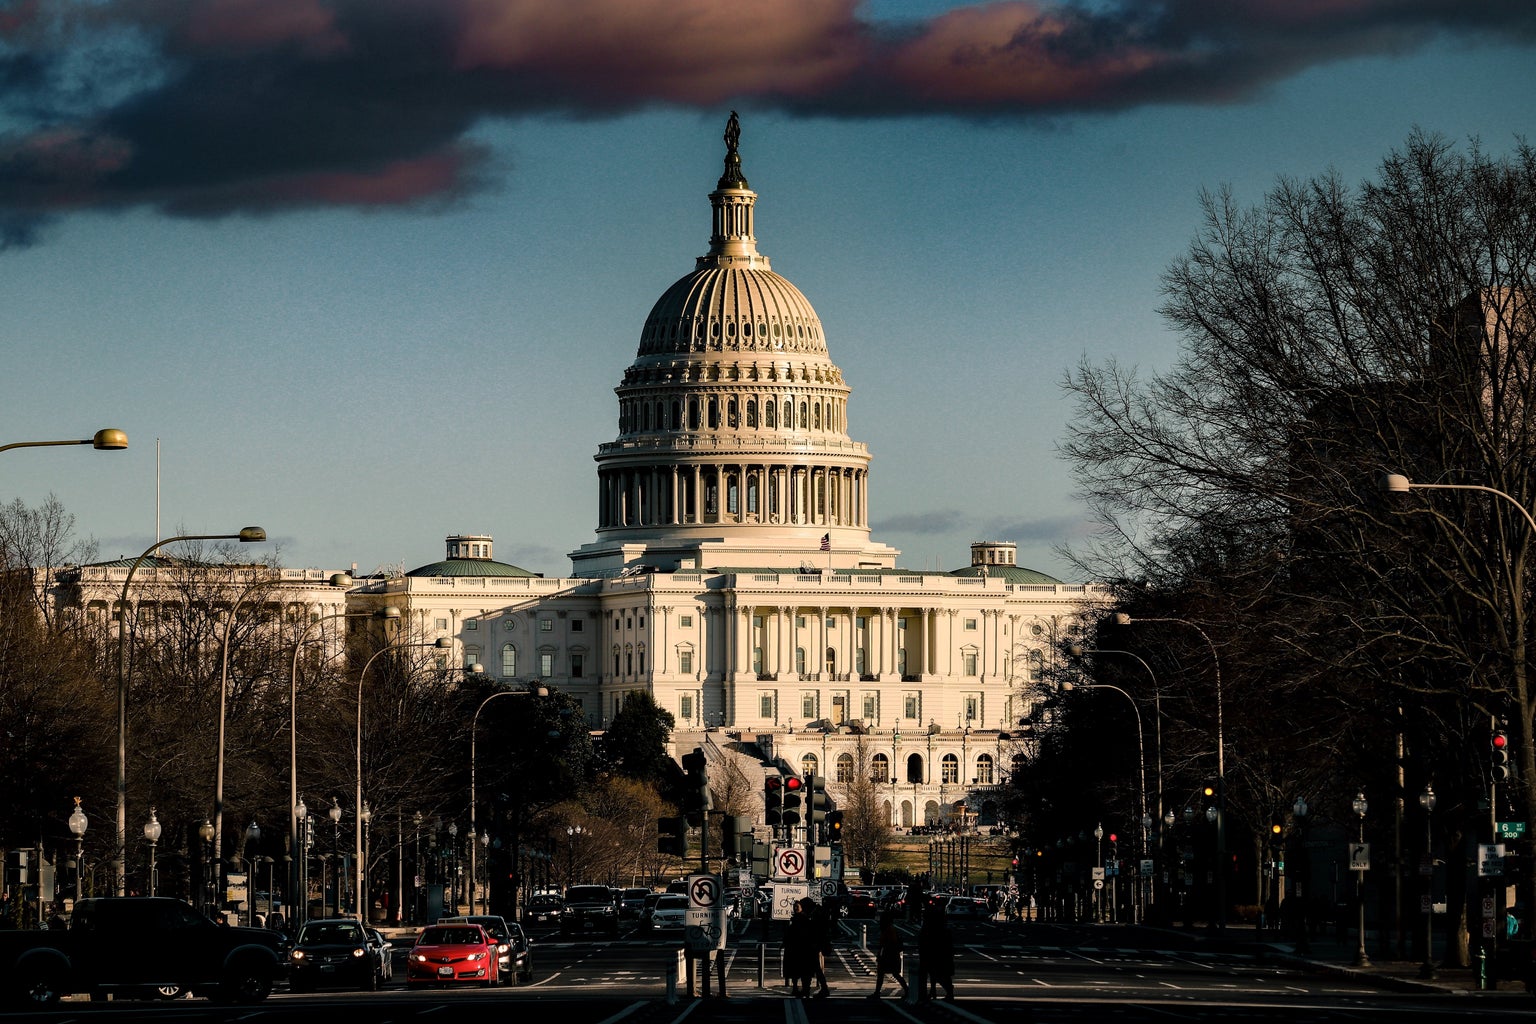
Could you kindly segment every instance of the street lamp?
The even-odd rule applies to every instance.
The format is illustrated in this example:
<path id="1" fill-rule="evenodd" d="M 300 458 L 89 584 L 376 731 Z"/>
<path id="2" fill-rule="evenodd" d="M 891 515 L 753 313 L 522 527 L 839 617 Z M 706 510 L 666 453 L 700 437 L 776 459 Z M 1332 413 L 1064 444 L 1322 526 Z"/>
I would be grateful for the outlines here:
<path id="1" fill-rule="evenodd" d="M 295 934 L 307 918 L 309 906 L 309 868 L 308 857 L 310 826 L 307 807 L 300 795 L 291 807 L 291 812 L 295 817 L 296 823 L 295 830 L 290 834 L 294 841 L 293 861 L 289 866 L 291 877 L 289 893 L 289 924 Z"/>
<path id="2" fill-rule="evenodd" d="M 198 828 L 198 833 L 204 844 L 205 864 L 205 883 L 203 887 L 204 893 L 205 912 L 211 913 L 213 909 L 212 904 L 216 895 L 213 889 L 212 845 L 215 834 L 215 830 L 211 820 L 205 818 L 204 823 Z"/>
<path id="3" fill-rule="evenodd" d="M 1432 813 L 1436 804 L 1436 796 L 1431 785 L 1427 784 L 1424 790 L 1419 796 L 1419 802 L 1425 813 L 1425 861 L 1430 870 L 1425 876 L 1425 915 L 1424 958 L 1420 971 L 1420 977 L 1424 979 L 1435 979 L 1436 973 L 1432 955 L 1433 935 L 1433 894 Z"/>
<path id="4" fill-rule="evenodd" d="M 1432 489 L 1477 491 L 1492 494 L 1507 501 L 1520 511 L 1535 534 L 1536 532 L 1536 519 L 1528 509 L 1515 498 L 1506 492 L 1490 486 L 1474 484 L 1424 483 L 1412 481 L 1404 475 L 1392 473 L 1382 477 L 1382 489 L 1388 493 L 1406 493 L 1412 490 L 1423 490 Z"/>
<path id="5" fill-rule="evenodd" d="M 290 674 L 290 719 L 289 728 L 290 750 L 290 820 L 289 839 L 291 846 L 289 888 L 290 894 L 303 884 L 307 892 L 302 870 L 306 863 L 299 845 L 299 828 L 303 815 L 297 776 L 297 700 L 299 656 L 310 630 L 328 620 L 347 618 L 376 616 L 386 620 L 398 620 L 401 616 L 400 609 L 390 606 L 375 612 L 338 612 L 318 617 L 305 623 L 295 641 Z M 332 586 L 348 588 L 353 584 L 350 575 L 338 572 L 329 579 Z M 308 910 L 306 898 L 301 905 L 299 919 L 293 922 L 295 927 L 302 924 Z"/>
<path id="6" fill-rule="evenodd" d="M 1370 962 L 1367 954 L 1365 942 L 1365 894 L 1364 889 L 1365 869 L 1363 865 L 1357 869 L 1358 937 L 1358 944 L 1354 964 L 1361 967 L 1368 966 Z M 1358 792 L 1351 805 L 1358 818 L 1359 826 L 1359 843 L 1363 854 L 1364 845 L 1363 824 L 1368 806 L 1363 790 Z"/>
<path id="7" fill-rule="evenodd" d="M 254 928 L 255 902 L 255 893 L 257 882 L 255 875 L 255 860 L 252 852 L 258 847 L 261 836 L 261 830 L 257 822 L 253 818 L 246 831 L 247 847 L 246 845 L 247 879 L 246 885 L 248 913 L 248 924 Z"/>
<path id="8" fill-rule="evenodd" d="M 363 802 L 362 750 L 363 746 L 363 689 L 367 671 L 378 657 L 388 652 L 408 647 L 432 647 L 442 650 L 452 649 L 452 640 L 445 636 L 431 642 L 388 644 L 369 657 L 358 677 L 356 713 L 355 763 L 355 807 L 361 809 Z M 363 864 L 362 829 L 360 824 L 354 837 L 354 852 L 356 862 L 354 866 L 355 900 L 361 901 L 365 881 Z M 338 901 L 338 917 L 340 913 L 340 905 Z"/>
<path id="9" fill-rule="evenodd" d="M 360 864 L 366 866 L 369 856 L 369 830 L 371 823 L 372 813 L 371 806 L 363 800 L 359 814 L 360 827 L 362 836 Z M 368 914 L 371 909 L 371 903 L 365 890 L 359 890 L 356 897 L 360 920 L 366 925 L 368 921 Z M 359 874 L 366 884 L 367 873 L 365 868 Z"/>
<path id="10" fill-rule="evenodd" d="M 148 881 L 148 894 L 152 897 L 156 895 L 156 852 L 157 844 L 162 834 L 162 825 L 157 821 L 156 810 L 152 805 L 149 820 L 143 825 L 143 833 L 150 846 L 150 851 Z"/>
<path id="11" fill-rule="evenodd" d="M 1298 796 L 1292 808 L 1296 821 L 1296 836 L 1298 848 L 1298 857 L 1293 870 L 1294 884 L 1293 894 L 1297 903 L 1298 939 L 1296 949 L 1299 954 L 1310 954 L 1307 915 L 1308 886 L 1311 874 L 1311 864 L 1306 850 L 1304 829 L 1309 807 L 1303 796 Z"/>
<path id="12" fill-rule="evenodd" d="M 118 895 L 126 895 L 125 862 L 127 838 L 126 770 L 127 762 L 127 700 L 130 678 L 130 654 L 132 634 L 128 626 L 128 596 L 132 578 L 140 564 L 157 549 L 174 542 L 193 541 L 235 540 L 242 543 L 265 542 L 267 533 L 260 527 L 247 527 L 234 534 L 214 535 L 180 535 L 158 541 L 146 548 L 130 565 L 123 584 L 119 606 L 118 661 L 117 669 L 118 743 L 116 827 L 114 864 L 115 888 Z"/>
<path id="13" fill-rule="evenodd" d="M 74 797 L 74 808 L 68 819 L 67 823 L 70 831 L 75 836 L 77 845 L 75 889 L 75 900 L 76 904 L 81 898 L 81 874 L 83 854 L 83 838 L 88 826 L 88 820 L 81 807 L 81 797 Z"/>
<path id="14" fill-rule="evenodd" d="M 1105 917 L 1103 903 L 1103 879 L 1095 878 L 1094 902 L 1096 910 L 1096 918 L 1101 924 Z M 1102 874 L 1104 866 L 1102 850 L 1102 843 L 1104 832 L 1101 822 L 1096 827 L 1093 833 L 1097 844 L 1096 865 Z"/>
<path id="15" fill-rule="evenodd" d="M 343 912 L 343 891 L 341 883 L 341 865 L 339 857 L 339 825 L 343 813 L 338 797 L 333 797 L 331 806 L 327 812 L 328 816 L 333 823 L 333 844 L 332 857 L 335 863 L 332 873 L 332 879 L 336 894 L 336 916 L 340 917 Z M 322 913 L 324 913 L 324 877 L 322 877 Z"/>
<path id="16" fill-rule="evenodd" d="M 122 450 L 128 448 L 128 441 L 126 433 L 118 429 L 107 428 L 96 431 L 91 438 L 73 440 L 11 442 L 0 446 L 0 452 L 16 448 L 31 447 L 89 445 L 98 450 Z"/>
<path id="17" fill-rule="evenodd" d="M 472 837 L 476 834 L 476 742 L 478 717 L 487 704 L 498 697 L 511 696 L 548 696 L 548 688 L 540 685 L 527 690 L 516 691 L 512 690 L 494 692 L 486 697 L 480 704 L 472 717 L 471 732 L 469 811 L 469 832 Z M 470 858 L 469 903 L 471 916 L 476 914 L 476 848 L 471 842 L 470 849 Z"/>
<path id="18" fill-rule="evenodd" d="M 1223 715 L 1223 695 L 1218 651 L 1208 635 L 1198 624 L 1185 619 L 1168 617 L 1133 617 L 1126 613 L 1116 612 L 1113 618 L 1118 625 L 1128 625 L 1139 622 L 1154 622 L 1179 624 L 1195 630 L 1205 642 L 1211 653 L 1215 680 L 1217 768 L 1216 818 L 1217 902 L 1216 926 L 1224 930 L 1226 922 L 1226 878 L 1225 789 Z"/>

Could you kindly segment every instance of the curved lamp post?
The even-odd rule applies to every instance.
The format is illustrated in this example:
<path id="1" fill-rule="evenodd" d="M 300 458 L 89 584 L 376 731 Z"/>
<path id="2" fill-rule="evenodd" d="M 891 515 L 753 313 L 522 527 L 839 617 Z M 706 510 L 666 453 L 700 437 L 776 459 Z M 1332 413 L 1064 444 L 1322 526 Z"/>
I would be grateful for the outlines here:
<path id="1" fill-rule="evenodd" d="M 363 794 L 362 755 L 363 687 L 368 669 L 380 655 L 409 647 L 430 647 L 442 650 L 452 649 L 452 640 L 445 636 L 431 642 L 388 644 L 368 658 L 358 678 L 355 750 L 356 759 L 355 790 L 355 807 L 360 811 L 364 805 Z M 363 829 L 360 818 L 354 837 L 354 880 L 356 887 L 354 895 L 359 918 L 366 924 L 367 920 L 363 905 L 364 897 L 365 872 L 363 862 Z M 338 917 L 342 912 L 340 901 L 340 890 L 338 886 Z M 339 816 L 339 807 L 333 807 L 333 811 Z"/>
<path id="2" fill-rule="evenodd" d="M 1208 635 L 1198 624 L 1185 619 L 1168 617 L 1133 617 L 1126 613 L 1116 612 L 1113 618 L 1118 625 L 1128 625 L 1139 622 L 1180 624 L 1192 629 L 1201 636 L 1211 653 L 1214 671 L 1216 706 L 1217 785 L 1216 806 L 1217 902 L 1216 927 L 1226 929 L 1226 868 L 1224 726 L 1223 694 L 1218 651 Z"/>
<path id="3" fill-rule="evenodd" d="M 75 836 L 77 845 L 75 889 L 75 900 L 77 904 L 81 898 L 81 888 L 83 849 L 83 838 L 88 826 L 88 820 L 81 807 L 81 797 L 74 797 L 74 808 L 68 819 L 67 823 L 71 833 Z"/>
<path id="4" fill-rule="evenodd" d="M 118 750 L 116 827 L 114 863 L 115 889 L 117 895 L 126 895 L 125 861 L 127 844 L 126 770 L 127 762 L 127 700 L 130 678 L 129 666 L 132 634 L 128 625 L 128 596 L 132 579 L 139 565 L 150 555 L 163 546 L 180 541 L 201 541 L 234 540 L 242 543 L 265 542 L 267 533 L 260 527 L 247 527 L 234 534 L 212 535 L 180 535 L 155 542 L 133 560 L 126 575 L 120 597 L 117 677 L 118 719 Z"/>
<path id="5" fill-rule="evenodd" d="M 305 815 L 304 806 L 299 794 L 297 770 L 297 695 L 300 652 L 311 630 L 329 620 L 348 618 L 381 617 L 386 620 L 400 619 L 401 613 L 397 607 L 388 607 L 376 612 L 337 612 L 310 620 L 303 625 L 295 641 L 290 672 L 290 714 L 289 729 L 290 751 L 289 835 L 290 851 L 287 883 L 292 917 L 295 908 L 298 916 L 291 922 L 295 929 L 305 921 L 308 912 L 307 883 L 303 869 L 307 858 L 301 845 L 300 827 Z M 331 585 L 345 589 L 351 587 L 353 581 L 349 574 L 337 573 L 330 577 Z M 300 888 L 304 889 L 304 898 L 295 903 L 293 898 Z"/>
<path id="6" fill-rule="evenodd" d="M 511 690 L 492 693 L 483 700 L 477 708 L 472 718 L 471 734 L 469 810 L 469 833 L 472 839 L 476 833 L 476 741 L 478 717 L 487 704 L 498 697 L 513 696 L 547 696 L 548 692 L 547 687 L 540 685 L 527 690 L 515 691 Z M 475 843 L 470 843 L 470 858 L 469 903 L 471 915 L 476 914 L 476 854 Z"/>
<path id="7" fill-rule="evenodd" d="M 118 429 L 106 428 L 96 431 L 91 438 L 72 440 L 14 442 L 0 446 L 0 452 L 16 448 L 54 446 L 90 445 L 97 450 L 122 450 L 128 448 L 128 439 L 126 433 Z"/>
<path id="8" fill-rule="evenodd" d="M 158 821 L 155 808 L 151 807 L 149 820 L 143 825 L 143 833 L 150 846 L 148 889 L 148 894 L 152 897 L 156 895 L 157 881 L 156 856 L 157 845 L 162 833 L 162 825 Z"/>

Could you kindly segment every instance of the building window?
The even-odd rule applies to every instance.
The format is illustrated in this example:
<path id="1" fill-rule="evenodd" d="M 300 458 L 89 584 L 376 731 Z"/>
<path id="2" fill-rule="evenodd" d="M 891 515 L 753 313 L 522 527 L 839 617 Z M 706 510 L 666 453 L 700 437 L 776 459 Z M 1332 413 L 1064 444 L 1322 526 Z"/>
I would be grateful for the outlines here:
<path id="1" fill-rule="evenodd" d="M 842 784 L 847 784 L 853 782 L 854 766 L 854 759 L 852 754 L 845 752 L 838 755 L 835 764 L 835 781 Z"/>
<path id="2" fill-rule="evenodd" d="M 869 695 L 867 694 L 862 697 L 861 717 L 867 721 L 873 721 L 876 717 L 877 699 L 875 695 Z"/>
<path id="3" fill-rule="evenodd" d="M 965 618 L 963 628 L 968 631 L 975 631 L 977 628 L 977 618 Z"/>
<path id="4" fill-rule="evenodd" d="M 465 622 L 465 629 L 469 631 L 478 631 L 478 620 L 474 619 L 470 619 Z"/>
<path id="5" fill-rule="evenodd" d="M 505 677 L 515 676 L 517 671 L 517 652 L 515 646 L 509 643 L 501 647 L 501 675 Z"/>
<path id="6" fill-rule="evenodd" d="M 463 666 L 466 668 L 472 668 L 481 661 L 479 646 L 466 646 L 464 650 L 464 657 Z"/>
<path id="7" fill-rule="evenodd" d="M 871 760 L 871 781 L 877 783 L 885 783 L 891 781 L 889 758 L 883 753 L 876 753 Z"/>
<path id="8" fill-rule="evenodd" d="M 542 653 L 540 656 L 540 676 L 545 679 L 552 677 L 554 668 L 554 655 L 551 653 Z"/>
<path id="9" fill-rule="evenodd" d="M 802 776 L 812 776 L 818 774 L 819 762 L 818 758 L 812 753 L 806 753 L 801 760 L 801 772 Z"/>
<path id="10" fill-rule="evenodd" d="M 825 619 L 825 628 L 829 629 L 836 629 L 836 618 L 828 615 Z"/>
<path id="11" fill-rule="evenodd" d="M 571 619 L 570 626 L 571 632 L 584 632 L 584 620 L 579 618 Z"/>
<path id="12" fill-rule="evenodd" d="M 760 694 L 760 707 L 759 711 L 760 717 L 766 720 L 772 720 L 774 717 L 774 702 L 772 694 Z"/>
<path id="13" fill-rule="evenodd" d="M 963 674 L 967 676 L 977 676 L 977 654 L 972 651 L 967 651 L 962 653 L 963 669 Z"/>
<path id="14" fill-rule="evenodd" d="M 959 782 L 959 760 L 954 754 L 945 754 L 941 761 L 941 783 L 950 784 Z"/>
<path id="15" fill-rule="evenodd" d="M 807 623 L 805 615 L 795 615 L 795 624 L 797 628 L 805 628 Z"/>
<path id="16" fill-rule="evenodd" d="M 680 718 L 687 720 L 693 719 L 693 695 L 681 695 L 679 701 L 679 710 Z"/>
<path id="17" fill-rule="evenodd" d="M 685 614 L 680 616 L 679 623 L 681 628 L 692 628 L 693 624 L 693 616 L 690 614 Z"/>
<path id="18" fill-rule="evenodd" d="M 625 654 L 625 675 L 634 675 L 634 656 L 632 651 Z"/>
<path id="19" fill-rule="evenodd" d="M 903 717 L 909 719 L 919 719 L 921 714 L 920 699 L 917 695 L 908 695 L 904 696 L 903 705 Z"/>
<path id="20" fill-rule="evenodd" d="M 582 654 L 577 653 L 573 653 L 569 656 L 571 669 L 570 673 L 572 678 L 582 678 L 584 670 L 584 659 Z"/>
<path id="21" fill-rule="evenodd" d="M 867 617 L 863 616 L 856 616 L 856 628 L 860 630 L 867 629 Z"/>
<path id="22" fill-rule="evenodd" d="M 678 651 L 678 669 L 681 674 L 692 674 L 693 670 L 693 651 L 686 649 Z"/>
<path id="23" fill-rule="evenodd" d="M 448 627 L 448 619 L 444 617 L 435 618 L 435 628 L 439 630 L 446 630 Z"/>
<path id="24" fill-rule="evenodd" d="M 541 632 L 551 632 L 553 629 L 553 620 L 546 618 L 539 619 L 539 628 Z"/>
<path id="25" fill-rule="evenodd" d="M 982 785 L 991 785 L 995 782 L 994 764 L 992 756 L 988 754 L 982 754 L 977 757 L 976 768 L 976 783 Z"/>
<path id="26" fill-rule="evenodd" d="M 757 674 L 762 674 L 763 670 L 763 649 L 759 646 L 754 646 L 752 653 L 752 671 Z"/>
<path id="27" fill-rule="evenodd" d="M 802 707 L 801 717 L 807 719 L 816 719 L 816 694 L 813 692 L 806 692 L 801 695 Z"/>
<path id="28" fill-rule="evenodd" d="M 905 647 L 899 647 L 897 650 L 897 672 L 902 675 L 907 675 L 907 651 Z"/>
<path id="29" fill-rule="evenodd" d="M 795 653 L 795 670 L 797 674 L 803 676 L 806 671 L 806 650 L 802 647 L 797 647 Z"/>
<path id="30" fill-rule="evenodd" d="M 836 671 L 836 652 L 834 648 L 829 646 L 825 652 L 825 669 L 829 678 L 834 678 Z"/>
<path id="31" fill-rule="evenodd" d="M 964 706 L 964 717 L 967 722 L 975 722 L 979 717 L 979 698 L 973 696 L 965 697 Z"/>

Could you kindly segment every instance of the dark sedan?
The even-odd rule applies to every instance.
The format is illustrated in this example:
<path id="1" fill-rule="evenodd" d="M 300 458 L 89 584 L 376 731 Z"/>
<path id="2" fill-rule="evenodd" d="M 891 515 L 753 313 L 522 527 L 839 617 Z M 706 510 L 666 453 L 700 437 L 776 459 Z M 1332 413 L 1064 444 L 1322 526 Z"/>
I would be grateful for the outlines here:
<path id="1" fill-rule="evenodd" d="M 296 992 L 306 992 L 321 987 L 348 987 L 371 991 L 376 990 L 383 980 L 380 959 L 361 923 L 350 919 L 322 919 L 305 922 L 288 953 L 290 989 Z"/>

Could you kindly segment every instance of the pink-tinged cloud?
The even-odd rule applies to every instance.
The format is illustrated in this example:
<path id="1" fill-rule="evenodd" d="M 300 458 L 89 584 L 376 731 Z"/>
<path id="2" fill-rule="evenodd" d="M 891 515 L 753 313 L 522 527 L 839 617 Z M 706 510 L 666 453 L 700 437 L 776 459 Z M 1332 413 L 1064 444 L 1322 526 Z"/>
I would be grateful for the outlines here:
<path id="1" fill-rule="evenodd" d="M 0 246 L 24 244 L 47 217 L 75 207 L 152 207 L 175 215 L 212 216 L 323 204 L 374 208 L 456 197 L 488 183 L 483 155 L 465 140 L 478 122 L 552 113 L 600 118 L 661 105 L 721 112 L 730 107 L 838 117 L 1049 117 L 1160 104 L 1232 102 L 1310 66 L 1360 54 L 1407 50 L 1437 38 L 1527 46 L 1536 45 L 1536 0 L 1029 0 L 955 4 L 932 16 L 873 20 L 858 0 L 24 0 L 0 9 L 0 125 L 34 125 L 0 138 Z"/>
<path id="2" fill-rule="evenodd" d="M 296 176 L 271 182 L 261 189 L 275 201 L 288 205 L 344 205 L 364 207 L 401 206 L 436 197 L 454 191 L 464 183 L 467 160 L 465 154 L 456 151 L 419 158 L 395 161 L 375 172 L 325 172 Z"/>
<path id="3" fill-rule="evenodd" d="M 186 8 L 180 31 L 182 45 L 193 52 L 251 53 L 286 44 L 295 45 L 308 54 L 323 56 L 346 48 L 346 38 L 337 28 L 333 11 L 321 0 L 194 0 Z"/>
<path id="4" fill-rule="evenodd" d="M 867 32 L 856 19 L 857 0 L 740 0 L 734 3 L 700 0 L 462 0 L 462 20 L 454 56 L 455 66 L 468 71 L 496 71 L 538 84 L 538 89 L 607 106 L 627 106 L 639 99 L 712 107 L 742 95 L 812 96 L 839 85 L 869 60 Z"/>

